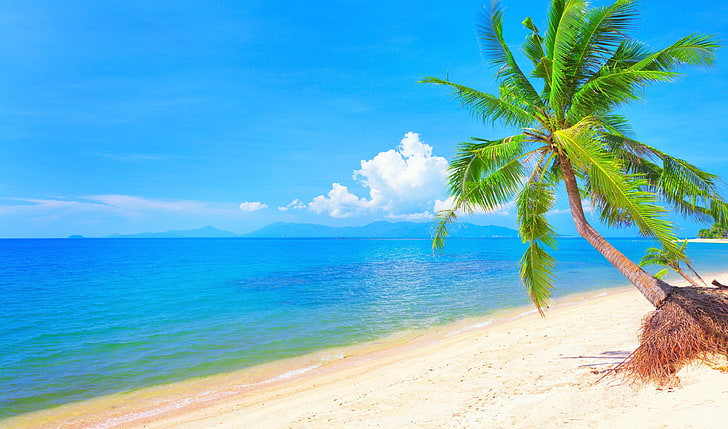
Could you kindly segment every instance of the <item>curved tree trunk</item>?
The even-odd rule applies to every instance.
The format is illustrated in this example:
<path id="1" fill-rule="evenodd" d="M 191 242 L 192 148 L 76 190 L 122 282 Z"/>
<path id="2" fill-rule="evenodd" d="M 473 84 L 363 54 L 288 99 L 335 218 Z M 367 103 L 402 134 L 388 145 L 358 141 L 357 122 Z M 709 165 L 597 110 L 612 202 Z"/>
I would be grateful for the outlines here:
<path id="1" fill-rule="evenodd" d="M 562 155 L 558 155 L 568 196 L 571 213 L 578 233 L 584 238 L 627 278 L 645 297 L 654 307 L 660 307 L 674 287 L 667 283 L 652 276 L 625 256 L 598 233 L 588 222 L 585 217 L 574 172 L 569 161 Z"/>
<path id="2" fill-rule="evenodd" d="M 697 287 L 701 287 L 701 285 L 697 283 L 697 281 L 691 277 L 683 270 L 678 266 L 673 267 L 673 269 L 682 277 L 689 282 L 692 286 Z"/>
<path id="3" fill-rule="evenodd" d="M 692 266 L 689 262 L 686 262 L 686 265 L 695 276 L 698 280 L 699 279 L 702 284 L 703 285 L 698 287 L 706 287 L 708 286 L 706 282 Z"/>

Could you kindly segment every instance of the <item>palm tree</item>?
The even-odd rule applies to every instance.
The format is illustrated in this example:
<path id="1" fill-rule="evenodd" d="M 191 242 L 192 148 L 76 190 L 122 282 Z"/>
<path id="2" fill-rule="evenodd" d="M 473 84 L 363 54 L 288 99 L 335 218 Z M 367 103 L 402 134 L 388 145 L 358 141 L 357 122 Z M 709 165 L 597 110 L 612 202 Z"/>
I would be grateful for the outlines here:
<path id="1" fill-rule="evenodd" d="M 682 65 L 712 65 L 718 45 L 712 36 L 691 34 L 660 50 L 651 50 L 643 43 L 626 36 L 637 16 L 634 0 L 619 0 L 608 6 L 591 8 L 585 0 L 552 0 L 544 35 L 528 17 L 522 22 L 529 32 L 521 51 L 531 64 L 531 74 L 526 75 L 502 36 L 503 13 L 497 1 L 484 11 L 483 22 L 479 29 L 482 55 L 496 69 L 495 76 L 499 85 L 497 94 L 484 92 L 443 79 L 428 77 L 421 82 L 448 86 L 456 99 L 478 119 L 518 130 L 511 135 L 491 140 L 475 138 L 461 145 L 449 168 L 449 189 L 453 208 L 439 213 L 433 243 L 434 248 L 442 248 L 448 227 L 460 213 L 468 214 L 480 210 L 491 211 L 515 200 L 520 235 L 527 247 L 520 261 L 520 276 L 529 296 L 543 316 L 551 295 L 554 258 L 548 252 L 556 247 L 557 236 L 546 215 L 555 205 L 558 186 L 563 183 L 577 231 L 628 279 L 632 282 L 652 305 L 660 309 L 674 292 L 673 286 L 647 273 L 608 242 L 591 225 L 585 216 L 584 201 L 598 213 L 602 222 L 611 227 L 635 226 L 643 236 L 652 238 L 673 255 L 682 255 L 664 204 L 687 217 L 703 221 L 714 220 L 723 224 L 728 217 L 728 206 L 718 192 L 716 176 L 633 138 L 627 119 L 615 112 L 617 108 L 641 97 L 643 88 L 653 83 L 673 80 Z"/>
<path id="2" fill-rule="evenodd" d="M 671 270 L 673 270 L 695 287 L 700 287 L 707 286 L 704 280 L 696 271 L 691 264 L 685 253 L 688 241 L 684 239 L 678 248 L 679 252 L 676 254 L 667 249 L 654 247 L 649 247 L 639 264 L 640 266 L 651 265 L 658 265 L 666 267 L 654 274 L 656 278 L 662 278 Z M 681 264 L 684 264 L 693 274 L 695 278 L 688 275 L 682 268 Z M 699 284 L 697 278 L 703 284 Z"/>

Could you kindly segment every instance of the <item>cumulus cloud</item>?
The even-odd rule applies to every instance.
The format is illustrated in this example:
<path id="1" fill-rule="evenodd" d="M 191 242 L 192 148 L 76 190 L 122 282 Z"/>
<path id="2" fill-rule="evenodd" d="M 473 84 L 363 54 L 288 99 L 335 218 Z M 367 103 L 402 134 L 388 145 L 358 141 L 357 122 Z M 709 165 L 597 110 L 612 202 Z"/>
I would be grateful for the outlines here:
<path id="1" fill-rule="evenodd" d="M 252 212 L 264 209 L 268 207 L 266 204 L 259 202 L 242 202 L 239 206 L 241 210 L 248 212 Z"/>
<path id="2" fill-rule="evenodd" d="M 279 212 L 280 211 L 287 211 L 291 209 L 297 210 L 304 209 L 308 206 L 299 199 L 294 199 L 292 202 L 285 206 L 282 206 L 278 207 Z"/>
<path id="3" fill-rule="evenodd" d="M 345 186 L 335 182 L 327 195 L 316 196 L 308 205 L 309 209 L 317 213 L 327 213 L 333 217 L 347 217 L 375 211 L 379 211 L 392 218 L 426 218 L 432 216 L 431 212 L 436 201 L 444 198 L 447 173 L 447 159 L 432 155 L 432 147 L 421 141 L 417 133 L 407 132 L 398 147 L 378 154 L 370 160 L 361 160 L 361 168 L 353 172 L 353 178 L 369 191 L 368 198 L 355 195 Z"/>
<path id="4" fill-rule="evenodd" d="M 445 210 L 450 210 L 452 209 L 454 205 L 454 201 L 453 197 L 448 197 L 445 201 L 439 200 L 440 199 L 435 200 L 434 206 L 434 210 L 436 213 Z"/>
<path id="5" fill-rule="evenodd" d="M 314 198 L 308 205 L 309 209 L 317 213 L 327 213 L 334 217 L 343 218 L 358 214 L 365 210 L 374 206 L 373 201 L 358 197 L 350 192 L 347 187 L 337 183 L 333 183 L 332 188 L 326 196 L 321 195 Z"/>

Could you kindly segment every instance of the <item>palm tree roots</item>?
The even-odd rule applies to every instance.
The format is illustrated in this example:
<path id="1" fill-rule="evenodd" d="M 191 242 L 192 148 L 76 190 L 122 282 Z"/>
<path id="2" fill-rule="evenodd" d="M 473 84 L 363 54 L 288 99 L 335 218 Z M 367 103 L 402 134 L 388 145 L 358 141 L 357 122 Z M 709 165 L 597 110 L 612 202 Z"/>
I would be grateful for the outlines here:
<path id="1" fill-rule="evenodd" d="M 719 289 L 690 287 L 676 287 L 660 307 L 647 315 L 643 323 L 640 335 L 640 345 L 616 370 L 623 373 L 633 380 L 641 382 L 652 382 L 662 387 L 678 384 L 677 372 L 686 365 L 698 361 L 709 363 L 714 356 L 728 354 L 728 295 Z"/>

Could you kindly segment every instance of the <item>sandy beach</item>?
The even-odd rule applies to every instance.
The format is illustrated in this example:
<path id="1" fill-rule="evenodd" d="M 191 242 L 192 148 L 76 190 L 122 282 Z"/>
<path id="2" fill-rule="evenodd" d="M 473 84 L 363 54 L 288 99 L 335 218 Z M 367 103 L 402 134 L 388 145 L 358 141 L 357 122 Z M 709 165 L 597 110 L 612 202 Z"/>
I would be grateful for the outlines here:
<path id="1" fill-rule="evenodd" d="M 357 347 L 347 348 L 230 374 L 102 398 L 20 416 L 0 423 L 4 427 L 245 428 L 350 428 L 354 427 L 409 428 L 551 428 L 562 427 L 595 428 L 723 428 L 728 411 L 728 374 L 701 364 L 680 371 L 681 386 L 669 389 L 634 385 L 606 374 L 636 347 L 640 320 L 651 307 L 633 288 L 620 288 L 559 299 L 543 319 L 528 307 L 477 320 L 466 320 L 447 327 Z M 717 277 L 728 282 L 728 276 Z"/>
<path id="2" fill-rule="evenodd" d="M 728 243 L 728 239 L 698 238 L 693 238 L 686 240 L 690 243 L 715 243 L 726 244 Z"/>

